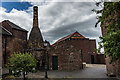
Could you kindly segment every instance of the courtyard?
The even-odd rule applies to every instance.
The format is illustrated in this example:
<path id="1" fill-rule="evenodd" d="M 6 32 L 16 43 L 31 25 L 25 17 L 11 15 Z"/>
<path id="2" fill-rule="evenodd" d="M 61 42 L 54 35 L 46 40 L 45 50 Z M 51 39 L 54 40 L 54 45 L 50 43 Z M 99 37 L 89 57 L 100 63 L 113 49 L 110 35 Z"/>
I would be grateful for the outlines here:
<path id="1" fill-rule="evenodd" d="M 49 71 L 48 72 L 48 80 L 120 80 L 115 77 L 108 77 L 106 74 L 106 65 L 102 64 L 86 64 L 86 68 L 85 68 L 81 70 L 66 71 L 53 70 Z M 45 73 L 42 71 L 38 71 L 35 73 L 30 73 L 27 75 L 25 76 L 31 80 L 42 80 L 46 79 L 44 77 Z M 8 76 L 3 80 L 12 80 L 10 79 L 14 80 L 18 79 L 16 80 L 21 80 L 23 77 L 24 76 L 16 77 Z M 7 69 L 3 69 L 6 70 L 2 72 L 4 73 L 5 72 L 9 72 L 8 71 Z"/>
<path id="2" fill-rule="evenodd" d="M 48 71 L 48 77 L 51 78 L 108 78 L 110 77 L 106 76 L 106 65 L 102 64 L 88 64 L 85 66 L 87 67 L 82 70 L 67 71 L 57 71 L 59 70 Z M 29 78 L 44 78 L 44 72 L 37 71 L 39 72 L 35 73 L 30 73 L 26 76 Z"/>
<path id="3" fill-rule="evenodd" d="M 11 16 L 11 13 L 18 11 L 20 11 L 16 9 L 15 11 L 14 7 L 14 5 L 12 9 L 7 8 L 3 6 L 4 12 L 2 13 L 6 13 L 5 10 L 12 10 L 6 14 L 10 14 L 11 19 L 3 18 L 3 20 L 0 24 L 2 24 L 1 27 L 0 39 L 2 47 L 1 51 L 2 51 L 1 57 L 3 66 L 2 65 L 3 69 L 1 67 L 0 72 L 2 71 L 3 75 L 1 76 L 0 77 L 4 77 L 4 78 L 9 80 L 10 79 L 23 79 L 25 80 L 25 75 L 26 73 L 27 80 L 32 80 L 36 79 L 41 80 L 47 79 L 46 73 L 48 75 L 48 79 L 52 80 L 63 79 L 73 80 L 77 79 L 77 80 L 81 79 L 100 80 L 118 80 L 117 77 L 119 77 L 120 79 L 120 72 L 119 47 L 120 45 L 116 44 L 120 40 L 116 39 L 120 37 L 119 33 L 120 29 L 118 24 L 119 22 L 119 15 L 116 15 L 120 13 L 117 7 L 119 6 L 120 8 L 120 3 L 110 3 L 110 4 L 105 2 L 103 9 L 99 11 L 94 10 L 94 8 L 95 4 L 91 3 L 76 3 L 67 3 L 59 5 L 59 7 L 57 2 L 55 6 L 50 9 L 50 7 L 44 9 L 45 8 L 42 8 L 38 5 L 33 4 L 35 5 L 28 6 L 24 13 L 20 13 L 22 14 L 26 13 L 27 15 Z M 100 50 L 101 52 L 96 51 L 98 46 L 99 45 L 95 43 L 99 43 L 99 39 L 98 38 L 101 34 L 102 32 L 101 43 L 100 48 L 104 47 L 105 50 Z M 96 19 L 96 15 L 92 12 L 96 12 L 97 14 L 102 13 L 101 17 L 100 15 L 97 16 L 98 22 L 95 21 Z M 100 21 L 101 23 L 101 27 L 99 28 L 95 28 Z M 22 19 L 20 19 L 24 16 L 34 16 L 24 19 Z M 84 69 L 83 68 L 83 62 L 87 63 Z M 87 5 L 87 7 L 82 8 L 82 4 Z M 39 15 L 42 19 L 39 24 L 39 22 Z M 75 15 L 71 14 L 71 12 L 75 12 Z M 104 56 L 104 51 L 106 54 L 106 59 Z M 109 18 L 109 16 L 108 15 L 112 16 L 108 22 Z M 30 7 L 32 9 L 33 6 L 33 10 L 29 10 Z M 106 10 L 110 10 L 109 14 Z M 53 16 L 54 12 L 57 16 Z M 42 15 L 38 14 L 42 12 L 43 12 Z M 25 11 L 21 9 L 20 12 Z M 94 28 L 93 27 L 95 23 L 96 22 L 96 24 Z M 47 69 L 49 69 L 49 71 L 45 72 Z M 108 77 L 110 76 L 117 76 L 115 77 Z M 64 17 L 60 14 L 64 14 Z M 4 14 L 2 15 L 6 16 L 8 15 Z M 25 20 L 25 22 L 22 22 L 22 20 Z M 46 34 L 44 36 L 44 38 L 42 34 Z M 29 73 L 31 72 L 37 72 L 35 73 Z M 69 7 L 65 8 L 67 7 L 65 6 L 71 6 Z M 22 24 L 20 25 L 15 25 L 17 24 Z M 10 72 L 14 74 L 11 75 Z M 13 3 L 16 5 L 18 4 Z M 55 18 L 58 17 L 59 15 L 59 18 Z M 58 5 L 59 8 L 57 8 Z M 52 9 L 55 8 L 57 9 Z M 73 8 L 72 10 L 70 9 Z M 51 11 L 54 10 L 56 11 Z M 49 11 L 51 12 L 46 12 Z M 80 13 L 83 12 L 82 14 Z M 49 21 L 51 22 L 46 22 Z M 24 27 L 19 27 L 22 26 Z M 50 29 L 47 28 L 49 27 Z M 73 32 L 75 33 L 70 33 Z M 107 69 L 106 67 L 107 64 Z M 23 74 L 22 76 L 20 75 Z M 16 76 L 18 77 L 13 77 Z"/>

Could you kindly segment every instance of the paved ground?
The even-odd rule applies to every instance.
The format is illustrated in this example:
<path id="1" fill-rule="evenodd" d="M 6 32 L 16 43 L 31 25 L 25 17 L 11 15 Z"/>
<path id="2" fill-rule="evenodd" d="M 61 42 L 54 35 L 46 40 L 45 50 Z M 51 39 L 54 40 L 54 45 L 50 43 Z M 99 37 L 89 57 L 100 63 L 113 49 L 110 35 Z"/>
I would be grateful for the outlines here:
<path id="1" fill-rule="evenodd" d="M 108 78 L 106 75 L 106 66 L 105 65 L 95 64 L 87 64 L 85 69 L 81 70 L 73 71 L 48 71 L 49 78 Z M 38 72 L 36 73 L 32 73 L 27 75 L 27 77 L 32 78 L 44 78 L 44 72 Z"/>
<path id="2" fill-rule="evenodd" d="M 40 71 L 36 73 L 30 73 L 25 77 L 27 77 L 31 80 L 117 80 L 119 79 L 107 77 L 106 74 L 106 66 L 105 65 L 95 64 L 88 64 L 85 66 L 87 67 L 82 70 L 72 71 L 48 71 L 48 75 L 49 79 L 44 79 L 44 72 L 40 72 Z M 22 78 L 24 77 L 22 76 L 18 78 L 17 77 L 15 78 L 6 78 L 3 80 L 24 80 Z"/>

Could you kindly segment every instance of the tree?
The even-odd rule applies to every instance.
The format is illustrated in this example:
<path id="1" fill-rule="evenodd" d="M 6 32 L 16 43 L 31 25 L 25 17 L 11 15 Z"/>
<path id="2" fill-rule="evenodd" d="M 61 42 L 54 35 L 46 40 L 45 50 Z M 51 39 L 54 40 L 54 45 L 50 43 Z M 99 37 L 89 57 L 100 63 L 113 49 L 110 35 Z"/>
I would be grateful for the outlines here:
<path id="1" fill-rule="evenodd" d="M 98 6 L 102 5 L 100 4 L 103 3 L 102 6 L 104 3 L 104 7 L 100 10 L 92 10 L 94 11 L 98 14 L 103 14 L 97 17 L 98 21 L 96 23 L 95 27 L 97 27 L 97 24 L 100 23 L 101 23 L 101 27 L 102 25 L 106 30 L 105 36 L 101 37 L 100 36 L 101 42 L 99 44 L 100 46 L 98 50 L 100 51 L 100 49 L 104 47 L 105 51 L 105 58 L 106 56 L 106 55 L 111 56 L 111 60 L 110 63 L 111 63 L 116 60 L 120 59 L 120 1 L 118 2 L 97 2 L 96 5 Z M 103 46 L 102 44 L 103 42 Z"/>
<path id="2" fill-rule="evenodd" d="M 25 77 L 26 73 L 31 72 L 33 72 L 37 64 L 37 61 L 31 53 L 27 53 L 27 52 L 24 54 L 17 52 L 19 53 L 14 53 L 9 59 L 8 68 L 13 72 L 11 73 L 15 76 L 20 76 L 22 72 L 23 76 L 23 79 L 25 80 Z"/>

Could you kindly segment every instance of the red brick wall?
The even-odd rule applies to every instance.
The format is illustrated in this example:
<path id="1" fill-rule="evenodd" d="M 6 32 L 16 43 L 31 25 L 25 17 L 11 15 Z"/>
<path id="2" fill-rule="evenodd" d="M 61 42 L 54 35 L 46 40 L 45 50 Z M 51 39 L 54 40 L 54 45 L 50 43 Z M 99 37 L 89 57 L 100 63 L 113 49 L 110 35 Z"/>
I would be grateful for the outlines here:
<path id="1" fill-rule="evenodd" d="M 94 55 L 94 62 L 97 63 L 97 59 L 96 54 L 97 54 L 96 49 L 96 40 L 89 40 L 89 46 L 91 54 L 92 55 Z"/>
<path id="2" fill-rule="evenodd" d="M 92 52 L 96 52 L 96 40 L 89 40 L 89 45 L 91 53 Z"/>
<path id="3" fill-rule="evenodd" d="M 12 50 L 13 46 L 11 40 L 13 39 L 9 38 L 6 38 L 6 43 L 7 41 L 6 47 L 6 51 L 7 55 L 6 53 L 6 58 L 8 58 L 10 52 L 12 52 Z M 4 48 L 5 44 L 5 38 L 6 37 L 2 36 L 2 48 L 3 46 L 2 51 L 2 57 L 5 53 L 5 46 Z M 3 61 L 4 64 L 4 56 L 2 61 Z M 9 46 L 9 44 L 10 44 L 10 45 Z M 7 62 L 8 62 L 8 61 L 7 60 Z"/>
<path id="4" fill-rule="evenodd" d="M 74 40 L 72 40 L 68 42 L 70 43 L 68 44 L 71 44 L 81 49 L 82 49 L 83 58 L 83 62 L 90 63 L 91 63 L 91 60 L 89 52 L 90 54 L 90 52 L 88 44 L 89 46 L 89 40 L 76 40 L 78 41 Z"/>
<path id="5" fill-rule="evenodd" d="M 64 41 L 66 42 L 63 42 L 55 46 L 54 49 L 49 52 L 50 56 L 49 57 L 49 69 L 52 70 L 52 56 L 58 56 L 58 70 L 78 70 L 82 68 L 82 64 L 81 53 L 80 48 L 77 48 L 75 47 L 71 44 L 69 44 L 69 41 Z"/>
<path id="6" fill-rule="evenodd" d="M 2 67 L 2 35 L 0 33 L 0 67 Z"/>
<path id="7" fill-rule="evenodd" d="M 13 30 L 13 34 L 15 38 L 24 39 L 22 40 L 27 40 L 27 32 L 14 29 Z"/>
<path id="8" fill-rule="evenodd" d="M 118 73 L 117 75 L 120 79 L 120 58 L 118 61 Z"/>
<path id="9" fill-rule="evenodd" d="M 96 57 L 98 65 L 99 64 L 105 64 L 105 59 L 104 54 L 97 54 Z"/>
<path id="10" fill-rule="evenodd" d="M 21 39 L 10 37 L 7 38 L 7 42 L 6 51 L 7 49 L 6 53 L 7 63 L 8 61 L 8 57 L 11 55 L 15 52 L 23 51 L 25 48 L 26 41 Z M 5 49 L 5 48 L 2 48 L 2 52 L 4 55 Z M 3 36 L 2 39 L 3 43 L 5 39 Z M 3 45 L 4 47 L 4 44 Z M 4 60 L 3 61 L 4 63 Z"/>
<path id="11" fill-rule="evenodd" d="M 113 74 L 119 77 L 120 77 L 120 60 L 119 60 L 112 62 L 112 64 L 109 63 L 111 58 L 112 57 L 107 56 L 106 61 L 107 73 L 109 75 Z"/>
<path id="12" fill-rule="evenodd" d="M 78 62 L 81 62 L 82 58 L 83 55 L 83 62 L 90 63 L 91 63 L 91 55 L 94 55 L 94 59 L 96 63 L 96 50 L 95 52 L 96 46 L 96 42 L 95 40 L 83 39 L 68 39 L 63 41 L 62 41 L 54 45 L 54 49 L 49 52 L 50 56 L 51 54 L 49 61 L 50 59 L 50 70 L 52 67 L 52 60 L 51 62 L 53 54 L 54 56 L 58 56 L 59 61 L 58 62 L 59 66 L 59 70 L 69 69 L 73 69 L 73 71 L 76 67 L 76 69 L 80 69 L 82 66 L 82 64 L 77 62 L 79 61 L 77 60 L 81 60 Z M 76 62 L 72 63 L 69 63 L 67 62 L 69 57 L 70 57 L 70 53 L 71 55 L 73 53 L 75 57 L 76 55 L 76 59 L 74 61 Z M 80 51 L 82 48 L 82 57 L 80 54 L 81 52 Z M 66 63 L 70 65 L 65 65 Z"/>
<path id="13" fill-rule="evenodd" d="M 95 40 L 91 41 L 88 39 L 79 39 L 77 40 L 70 40 L 68 43 L 73 45 L 77 48 L 82 49 L 83 58 L 83 62 L 90 63 L 91 63 L 91 55 L 97 55 L 96 54 L 95 48 L 96 49 L 95 43 L 96 44 Z M 95 54 L 93 53 L 94 51 L 95 53 Z M 95 57 L 96 56 L 94 56 L 94 57 Z M 95 60 L 95 62 L 96 62 L 96 61 Z"/>
<path id="14" fill-rule="evenodd" d="M 6 38 L 7 42 L 7 47 L 6 45 L 7 52 L 6 50 L 7 55 L 6 53 L 7 63 L 8 61 L 8 57 L 15 52 L 22 51 L 26 48 L 25 47 L 27 39 L 27 32 L 25 32 L 17 30 L 12 30 L 13 34 L 13 35 Z M 2 43 L 4 47 L 5 36 L 2 36 Z M 3 47 L 2 50 L 3 55 L 5 50 Z M 3 62 L 4 64 L 4 59 Z"/>

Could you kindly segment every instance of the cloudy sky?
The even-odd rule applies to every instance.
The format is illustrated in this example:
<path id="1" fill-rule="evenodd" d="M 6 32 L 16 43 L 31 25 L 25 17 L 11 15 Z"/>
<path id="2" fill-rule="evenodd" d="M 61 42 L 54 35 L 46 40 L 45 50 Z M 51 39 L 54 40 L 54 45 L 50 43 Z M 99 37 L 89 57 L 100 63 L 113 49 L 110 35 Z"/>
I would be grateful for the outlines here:
<path id="1" fill-rule="evenodd" d="M 32 28 L 33 16 L 33 6 L 36 5 L 39 7 L 39 26 L 41 30 L 44 40 L 48 40 L 52 44 L 59 39 L 63 37 L 73 33 L 76 31 L 77 31 L 87 38 L 94 39 L 96 39 L 96 43 L 100 42 L 99 41 L 99 36 L 101 35 L 101 31 L 100 27 L 95 28 L 94 26 L 97 20 L 96 19 L 96 14 L 90 10 L 98 8 L 95 5 L 95 0 L 87 2 L 87 0 L 74 0 L 74 2 L 71 0 L 68 1 L 66 0 L 66 2 L 57 0 L 36 0 L 36 2 L 33 1 L 35 0 L 13 0 L 13 2 L 9 2 L 8 0 L 2 0 L 2 5 L 0 8 L 0 22 L 4 20 L 9 20 L 14 23 L 27 30 L 30 32 L 31 28 Z"/>

